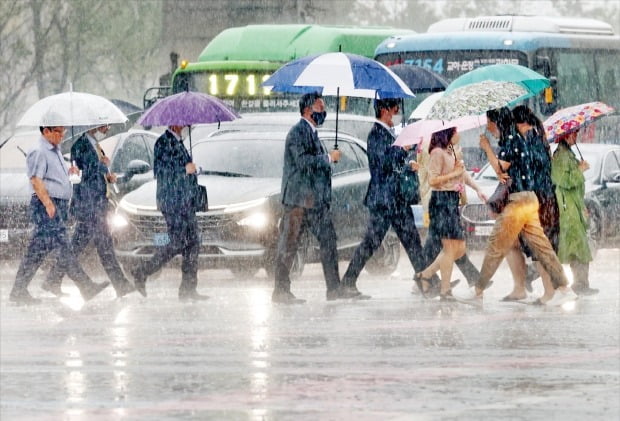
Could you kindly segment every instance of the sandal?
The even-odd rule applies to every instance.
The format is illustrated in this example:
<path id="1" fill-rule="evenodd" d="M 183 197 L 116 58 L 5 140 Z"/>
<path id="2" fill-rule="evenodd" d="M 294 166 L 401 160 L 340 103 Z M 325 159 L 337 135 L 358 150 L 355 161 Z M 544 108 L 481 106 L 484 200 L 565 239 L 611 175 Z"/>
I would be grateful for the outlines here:
<path id="1" fill-rule="evenodd" d="M 423 297 L 428 298 L 427 294 L 432 288 L 431 278 L 426 278 L 422 276 L 422 272 L 421 272 L 414 274 L 414 280 Z M 424 290 L 424 282 L 428 283 L 428 287 Z"/>
<path id="2" fill-rule="evenodd" d="M 440 300 L 440 302 L 455 302 L 457 301 L 455 297 L 452 295 L 452 291 L 451 289 L 445 294 L 439 294 Z"/>

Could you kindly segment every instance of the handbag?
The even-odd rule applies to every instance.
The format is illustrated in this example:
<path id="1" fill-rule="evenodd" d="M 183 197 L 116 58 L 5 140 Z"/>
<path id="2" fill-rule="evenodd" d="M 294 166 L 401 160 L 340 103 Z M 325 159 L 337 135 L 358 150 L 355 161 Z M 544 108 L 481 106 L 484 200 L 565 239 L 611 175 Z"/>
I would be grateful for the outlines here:
<path id="1" fill-rule="evenodd" d="M 420 186 L 419 178 L 417 172 L 407 168 L 403 170 L 400 174 L 398 186 L 398 194 L 400 199 L 403 203 L 407 205 L 411 205 L 418 204 L 420 201 L 419 184 Z"/>
<path id="2" fill-rule="evenodd" d="M 193 204 L 194 204 L 194 210 L 197 212 L 204 212 L 208 211 L 208 201 L 207 190 L 205 186 L 198 184 L 196 184 L 195 188 Z"/>
<path id="3" fill-rule="evenodd" d="M 499 183 L 494 192 L 487 200 L 487 204 L 491 211 L 497 214 L 501 213 L 509 201 L 510 189 L 512 185 L 512 179 L 508 178 L 505 183 Z"/>

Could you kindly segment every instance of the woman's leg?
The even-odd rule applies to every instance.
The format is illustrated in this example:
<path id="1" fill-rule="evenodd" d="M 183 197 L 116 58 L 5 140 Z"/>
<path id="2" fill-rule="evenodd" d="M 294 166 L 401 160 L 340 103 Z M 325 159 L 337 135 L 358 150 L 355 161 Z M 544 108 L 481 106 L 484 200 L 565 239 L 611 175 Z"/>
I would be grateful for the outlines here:
<path id="1" fill-rule="evenodd" d="M 513 289 L 510 294 L 503 298 L 506 301 L 517 300 L 526 298 L 527 294 L 525 288 L 525 281 L 527 269 L 525 257 L 521 250 L 518 240 L 509 251 L 506 256 L 507 261 L 513 278 Z"/>
<path id="2" fill-rule="evenodd" d="M 450 283 L 453 269 L 454 261 L 464 255 L 465 251 L 465 240 L 447 239 L 442 239 L 443 250 L 440 254 L 441 258 L 439 266 L 441 277 L 441 285 L 440 294 L 445 295 L 450 292 L 451 288 Z"/>

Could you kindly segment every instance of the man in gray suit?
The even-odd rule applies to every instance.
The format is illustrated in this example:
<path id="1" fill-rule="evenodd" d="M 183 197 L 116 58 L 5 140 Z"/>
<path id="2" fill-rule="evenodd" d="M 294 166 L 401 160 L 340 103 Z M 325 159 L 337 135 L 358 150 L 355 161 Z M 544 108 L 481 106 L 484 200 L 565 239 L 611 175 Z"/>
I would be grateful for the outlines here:
<path id="1" fill-rule="evenodd" d="M 318 240 L 320 247 L 320 255 L 327 288 L 326 296 L 328 300 L 343 298 L 352 298 L 358 295 L 341 288 L 338 270 L 338 261 L 335 230 L 330 216 L 331 188 L 331 162 L 337 162 L 340 156 L 339 150 L 326 151 L 319 139 L 316 127 L 322 125 L 326 115 L 324 101 L 319 93 L 310 93 L 302 96 L 299 103 L 300 107 L 301 119 L 289 132 L 286 139 L 281 193 L 283 208 L 275 267 L 275 287 L 272 297 L 273 302 L 292 304 L 306 302 L 297 298 L 290 292 L 290 269 L 304 230 L 308 228 Z"/>

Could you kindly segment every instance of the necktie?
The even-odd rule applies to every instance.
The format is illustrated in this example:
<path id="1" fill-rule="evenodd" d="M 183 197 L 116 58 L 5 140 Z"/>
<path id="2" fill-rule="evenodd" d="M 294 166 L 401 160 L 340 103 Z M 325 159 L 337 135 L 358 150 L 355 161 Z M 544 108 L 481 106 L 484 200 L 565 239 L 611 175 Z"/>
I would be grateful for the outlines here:
<path id="1" fill-rule="evenodd" d="M 95 143 L 97 154 L 100 161 L 102 160 L 105 155 L 99 143 Z M 104 174 L 103 177 L 105 182 L 106 188 L 106 197 L 110 197 L 110 186 L 108 180 L 106 176 L 108 174 Z"/>

